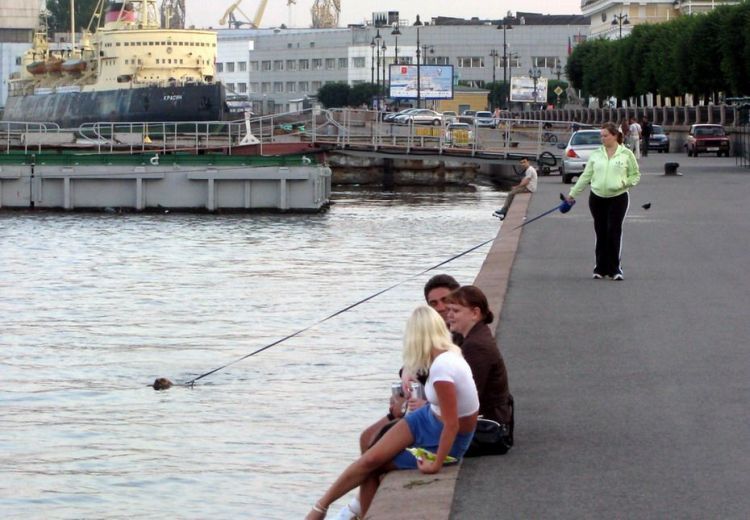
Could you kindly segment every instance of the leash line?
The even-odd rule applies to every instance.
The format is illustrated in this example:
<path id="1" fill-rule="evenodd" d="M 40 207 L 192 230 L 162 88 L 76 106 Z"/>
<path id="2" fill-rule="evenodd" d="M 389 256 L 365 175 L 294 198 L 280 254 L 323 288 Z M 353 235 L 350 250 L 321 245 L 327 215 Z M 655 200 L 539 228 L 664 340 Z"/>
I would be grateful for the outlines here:
<path id="1" fill-rule="evenodd" d="M 418 273 L 412 275 L 396 283 L 347 306 L 308 326 L 277 340 L 224 365 L 220 366 L 202 374 L 185 383 L 184 386 L 193 387 L 197 381 L 209 376 L 282 343 L 303 333 L 323 323 L 379 296 L 419 276 L 443 266 L 480 248 L 495 240 L 494 237 L 459 253 L 444 261 L 430 267 Z"/>

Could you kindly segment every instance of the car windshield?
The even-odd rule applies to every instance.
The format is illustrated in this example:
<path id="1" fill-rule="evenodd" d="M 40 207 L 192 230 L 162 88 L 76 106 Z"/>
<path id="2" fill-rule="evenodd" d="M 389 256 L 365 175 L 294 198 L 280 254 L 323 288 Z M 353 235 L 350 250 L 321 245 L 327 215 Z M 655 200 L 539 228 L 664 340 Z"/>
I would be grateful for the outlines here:
<path id="1" fill-rule="evenodd" d="M 664 134 L 664 132 L 663 128 L 659 125 L 653 125 L 653 129 L 652 133 L 655 134 Z"/>
<path id="2" fill-rule="evenodd" d="M 695 130 L 695 136 L 723 136 L 725 135 L 723 127 L 697 127 Z"/>
<path id="3" fill-rule="evenodd" d="M 592 132 L 578 133 L 574 134 L 571 140 L 570 145 L 601 145 L 601 136 L 599 132 L 596 132 Z"/>
<path id="4" fill-rule="evenodd" d="M 488 112 L 481 111 L 476 113 L 476 117 L 481 117 L 485 118 L 488 117 L 492 117 L 492 113 Z"/>

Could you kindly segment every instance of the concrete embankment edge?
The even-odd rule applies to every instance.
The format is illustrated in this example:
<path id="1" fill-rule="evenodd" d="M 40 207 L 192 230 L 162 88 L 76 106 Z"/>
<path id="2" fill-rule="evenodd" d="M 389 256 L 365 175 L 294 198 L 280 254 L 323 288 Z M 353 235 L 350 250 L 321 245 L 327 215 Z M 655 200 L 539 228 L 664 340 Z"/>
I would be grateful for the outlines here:
<path id="1" fill-rule="evenodd" d="M 438 475 L 425 475 L 416 470 L 390 472 L 386 475 L 368 512 L 365 516 L 365 520 L 441 520 L 449 518 L 457 480 L 460 475 L 460 465 L 444 468 Z M 531 198 L 531 194 L 521 194 L 516 196 L 483 264 L 474 282 L 487 296 L 490 308 L 495 316 L 494 326 L 497 327 L 508 286 L 512 268 L 520 240 L 522 228 L 514 229 L 524 221 Z"/>

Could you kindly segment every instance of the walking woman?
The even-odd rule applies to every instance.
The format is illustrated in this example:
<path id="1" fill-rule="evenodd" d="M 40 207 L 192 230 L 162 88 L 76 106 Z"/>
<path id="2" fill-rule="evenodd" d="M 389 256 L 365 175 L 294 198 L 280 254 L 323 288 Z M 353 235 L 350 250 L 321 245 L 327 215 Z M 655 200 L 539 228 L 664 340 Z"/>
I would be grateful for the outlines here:
<path id="1" fill-rule="evenodd" d="M 574 201 L 575 197 L 583 191 L 586 185 L 590 184 L 589 208 L 593 218 L 596 237 L 594 279 L 610 278 L 616 280 L 624 280 L 621 264 L 622 225 L 629 206 L 629 189 L 640 181 L 639 167 L 633 152 L 623 145 L 622 135 L 614 123 L 608 122 L 601 127 L 602 146 L 591 154 L 584 171 L 565 199 L 570 203 Z"/>
<path id="2" fill-rule="evenodd" d="M 399 421 L 375 444 L 343 472 L 307 515 L 306 520 L 319 520 L 325 517 L 328 507 L 336 500 L 359 485 L 363 518 L 372 501 L 383 473 L 393 470 L 418 468 L 422 473 L 431 474 L 440 472 L 446 456 L 461 458 L 469 447 L 477 422 L 479 402 L 471 370 L 461 354 L 461 350 L 454 344 L 444 320 L 436 311 L 426 305 L 416 308 L 407 322 L 403 350 L 404 374 L 402 378 L 405 384 L 421 371 L 429 372 L 425 392 L 429 404 L 406 415 L 404 420 Z M 406 450 L 407 446 L 423 448 L 437 454 L 434 461 L 419 459 Z"/>

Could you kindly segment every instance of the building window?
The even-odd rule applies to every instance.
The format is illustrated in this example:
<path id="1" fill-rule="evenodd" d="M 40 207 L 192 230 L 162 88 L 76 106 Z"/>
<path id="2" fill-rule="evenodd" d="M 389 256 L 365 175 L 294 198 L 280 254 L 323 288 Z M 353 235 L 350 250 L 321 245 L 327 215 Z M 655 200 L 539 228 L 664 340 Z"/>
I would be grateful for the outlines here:
<path id="1" fill-rule="evenodd" d="M 216 72 L 218 73 L 222 73 L 224 68 L 223 65 L 225 64 L 221 63 L 216 63 Z"/>
<path id="2" fill-rule="evenodd" d="M 227 73 L 231 73 L 235 72 L 235 63 L 233 62 L 227 62 L 226 65 L 226 71 Z"/>
<path id="3" fill-rule="evenodd" d="M 238 83 L 237 86 L 237 92 L 242 93 L 246 93 L 247 91 L 247 84 L 245 83 Z"/>
<path id="4" fill-rule="evenodd" d="M 299 82 L 299 91 L 302 92 L 308 92 L 309 88 L 309 86 L 308 82 L 304 81 L 305 82 Z"/>
<path id="5" fill-rule="evenodd" d="M 259 70 L 259 65 L 258 61 L 251 61 L 250 64 L 250 71 L 253 72 L 258 72 Z"/>
<path id="6" fill-rule="evenodd" d="M 226 83 L 226 89 L 230 92 L 235 92 L 235 84 L 233 83 Z"/>
<path id="7" fill-rule="evenodd" d="M 322 84 L 321 85 L 321 81 L 313 81 L 311 84 L 312 90 L 317 92 L 320 88 Z"/>
<path id="8" fill-rule="evenodd" d="M 541 56 L 532 57 L 532 66 L 539 68 L 552 68 L 554 69 L 559 62 L 559 58 L 557 57 Z"/>
<path id="9" fill-rule="evenodd" d="M 299 65 L 299 70 L 309 70 L 310 66 L 309 65 L 309 60 L 307 59 L 301 59 L 298 61 Z"/>
<path id="10" fill-rule="evenodd" d="M 286 85 L 286 92 L 291 93 L 297 92 L 296 91 L 296 82 L 287 82 Z"/>
<path id="11" fill-rule="evenodd" d="M 247 70 L 247 63 L 245 62 L 238 62 L 238 72 L 246 72 Z"/>
<path id="12" fill-rule="evenodd" d="M 286 70 L 288 71 L 292 71 L 297 70 L 297 61 L 295 60 L 286 60 Z"/>
<path id="13" fill-rule="evenodd" d="M 478 56 L 474 56 L 472 57 L 458 57 L 457 60 L 458 67 L 463 68 L 479 68 L 484 67 L 484 57 Z"/>
<path id="14" fill-rule="evenodd" d="M 258 93 L 259 91 L 259 83 L 255 82 L 251 83 L 250 82 L 249 89 L 250 93 Z"/>
<path id="15" fill-rule="evenodd" d="M 276 93 L 282 93 L 283 91 L 283 86 L 284 88 L 283 82 L 274 82 L 273 85 L 273 92 Z"/>
<path id="16" fill-rule="evenodd" d="M 425 64 L 432 65 L 448 65 L 450 61 L 449 62 L 449 57 L 445 56 L 428 56 L 425 61 Z"/>
<path id="17" fill-rule="evenodd" d="M 312 69 L 315 70 L 321 70 L 322 68 L 322 59 L 318 59 L 312 59 Z"/>
<path id="18" fill-rule="evenodd" d="M 261 70 L 264 71 L 271 71 L 271 61 L 269 60 L 265 60 L 261 62 Z"/>
<path id="19" fill-rule="evenodd" d="M 398 60 L 400 64 L 405 64 L 409 65 L 415 62 L 411 56 L 402 56 L 404 57 L 399 57 L 399 60 Z"/>
<path id="20" fill-rule="evenodd" d="M 346 58 L 339 58 L 338 61 L 338 68 L 341 69 L 347 69 L 348 67 L 348 59 Z"/>
<path id="21" fill-rule="evenodd" d="M 263 82 L 261 85 L 261 92 L 265 94 L 270 93 L 271 87 L 271 83 L 269 82 Z"/>
<path id="22" fill-rule="evenodd" d="M 335 69 L 335 65 L 336 61 L 335 58 L 326 58 L 325 62 L 325 66 L 327 70 L 331 70 Z"/>
<path id="23" fill-rule="evenodd" d="M 352 60 L 352 64 L 354 68 L 365 68 L 366 66 L 366 58 L 364 57 L 354 57 Z"/>
<path id="24" fill-rule="evenodd" d="M 276 71 L 282 71 L 283 69 L 283 60 L 274 60 L 273 63 L 273 70 Z"/>

